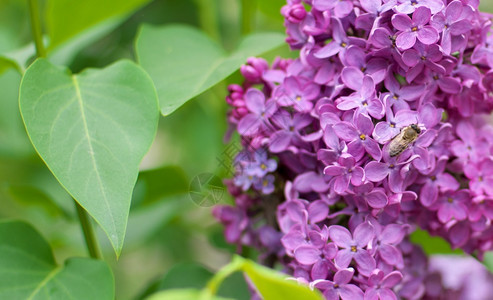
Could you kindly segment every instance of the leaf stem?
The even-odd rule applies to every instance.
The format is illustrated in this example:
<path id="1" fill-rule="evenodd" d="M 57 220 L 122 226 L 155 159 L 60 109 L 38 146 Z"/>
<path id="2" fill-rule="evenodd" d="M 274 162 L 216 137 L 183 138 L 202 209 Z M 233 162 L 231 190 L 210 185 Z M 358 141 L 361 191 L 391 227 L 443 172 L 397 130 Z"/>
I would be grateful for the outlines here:
<path id="1" fill-rule="evenodd" d="M 241 0 L 241 31 L 243 35 L 244 35 L 248 34 L 252 32 L 253 27 L 252 25 L 255 19 L 256 7 L 256 0 Z"/>
<path id="2" fill-rule="evenodd" d="M 43 43 L 43 36 L 40 17 L 40 12 L 39 7 L 38 0 L 28 0 L 29 11 L 30 15 L 31 27 L 33 37 L 35 44 L 36 49 L 37 57 L 46 57 L 46 50 Z"/>
<path id="3" fill-rule="evenodd" d="M 195 0 L 197 6 L 199 10 L 199 19 L 200 27 L 214 40 L 221 43 L 221 34 L 219 30 L 218 19 L 219 19 L 217 11 L 217 6 L 216 1 L 206 0 Z"/>
<path id="4" fill-rule="evenodd" d="M 74 201 L 77 211 L 79 219 L 88 250 L 91 258 L 98 259 L 102 259 L 102 257 L 97 239 L 96 239 L 93 228 L 88 215 L 84 208 L 74 199 Z"/>

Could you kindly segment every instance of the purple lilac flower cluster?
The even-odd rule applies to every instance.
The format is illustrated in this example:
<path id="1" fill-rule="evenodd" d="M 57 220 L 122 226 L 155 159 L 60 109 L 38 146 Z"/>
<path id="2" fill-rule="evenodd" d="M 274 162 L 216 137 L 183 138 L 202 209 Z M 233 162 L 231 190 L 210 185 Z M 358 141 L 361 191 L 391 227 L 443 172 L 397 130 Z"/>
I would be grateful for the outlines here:
<path id="1" fill-rule="evenodd" d="M 237 206 L 217 206 L 213 214 L 226 226 L 226 238 L 229 242 L 258 248 L 265 263 L 281 262 L 294 278 L 322 291 L 327 299 L 408 299 L 435 298 L 442 293 L 453 295 L 454 291 L 442 285 L 439 276 L 429 268 L 427 258 L 419 247 L 409 242 L 409 234 L 418 226 L 449 241 L 451 245 L 482 258 L 484 251 L 493 250 L 493 128 L 485 117 L 493 110 L 493 37 L 490 33 L 491 16 L 478 11 L 479 0 L 289 0 L 282 9 L 290 47 L 300 51 L 299 58 L 292 60 L 276 59 L 271 67 L 264 59 L 250 58 L 240 70 L 246 81 L 241 85 L 230 85 L 227 100 L 232 109 L 227 119 L 241 136 L 244 149 L 237 158 L 238 169 L 235 178 L 227 183 Z M 418 128 L 417 137 L 406 144 L 403 151 L 390 156 L 390 142 L 401 138 L 401 132 L 413 124 Z"/>

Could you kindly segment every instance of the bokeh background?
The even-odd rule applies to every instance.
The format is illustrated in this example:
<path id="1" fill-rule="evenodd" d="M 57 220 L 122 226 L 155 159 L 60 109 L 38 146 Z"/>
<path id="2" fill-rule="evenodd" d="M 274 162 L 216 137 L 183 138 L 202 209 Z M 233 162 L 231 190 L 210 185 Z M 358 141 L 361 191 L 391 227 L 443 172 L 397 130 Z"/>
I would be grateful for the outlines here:
<path id="1" fill-rule="evenodd" d="M 241 82 L 241 77 L 237 72 L 218 85 L 189 102 L 172 115 L 160 119 L 159 130 L 153 146 L 141 165 L 141 173 L 134 192 L 125 245 L 121 257 L 117 262 L 106 236 L 99 230 L 98 236 L 103 248 L 105 258 L 111 265 L 115 276 L 117 300 L 140 299 L 151 292 L 166 288 L 185 287 L 201 287 L 213 272 L 228 262 L 237 249 L 225 243 L 221 228 L 212 217 L 211 208 L 198 205 L 189 198 L 190 185 L 196 176 L 211 174 L 217 176 L 217 185 L 231 174 L 231 168 L 224 166 L 231 162 L 231 142 L 225 145 L 224 137 L 227 130 L 226 116 L 227 106 L 224 100 L 228 83 Z M 28 139 L 18 109 L 18 88 L 21 77 L 17 71 L 10 69 L 0 73 L 0 219 L 22 219 L 34 225 L 53 246 L 58 263 L 72 256 L 86 256 L 86 249 L 72 200 L 60 186 L 35 152 Z M 103 67 L 121 58 L 134 59 L 134 41 L 138 28 L 143 24 L 166 24 L 179 23 L 192 25 L 204 31 L 227 50 L 233 50 L 243 36 L 252 32 L 274 31 L 284 32 L 283 19 L 279 12 L 285 0 L 156 0 L 149 2 L 113 27 L 65 53 L 64 60 L 75 73 L 89 67 Z M 25 0 L 0 0 L 0 53 L 14 51 L 32 42 L 28 13 Z M 237 299 L 249 299 L 248 288 L 240 274 L 225 281 L 219 294 Z M 296 57 L 297 52 L 290 52 L 286 45 L 263 55 L 270 62 L 277 56 Z M 481 4 L 483 11 L 493 12 L 493 0 L 483 0 Z M 225 191 L 215 198 L 222 204 L 233 203 Z M 255 259 L 255 252 L 244 248 L 243 253 Z M 104 0 L 120 6 L 125 0 Z M 41 1 L 42 8 L 46 8 L 47 1 Z"/>

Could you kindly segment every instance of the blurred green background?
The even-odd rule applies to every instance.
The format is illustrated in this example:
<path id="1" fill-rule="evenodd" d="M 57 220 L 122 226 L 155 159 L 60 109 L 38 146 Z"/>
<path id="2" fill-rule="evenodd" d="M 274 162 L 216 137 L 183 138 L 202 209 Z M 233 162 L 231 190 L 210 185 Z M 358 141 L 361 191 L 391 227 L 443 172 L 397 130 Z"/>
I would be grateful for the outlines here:
<path id="1" fill-rule="evenodd" d="M 226 118 L 227 106 L 224 100 L 228 83 L 241 83 L 241 76 L 237 72 L 220 84 L 189 102 L 172 115 L 160 119 L 158 134 L 152 147 L 142 164 L 139 179 L 135 189 L 124 248 L 120 259 L 116 261 L 113 251 L 105 235 L 99 230 L 98 236 L 103 248 L 105 258 L 112 266 L 116 281 L 116 295 L 118 299 L 139 299 L 148 292 L 171 287 L 201 287 L 214 271 L 228 262 L 235 249 L 224 242 L 221 228 L 211 216 L 211 208 L 197 206 L 189 199 L 188 192 L 191 180 L 199 174 L 212 173 L 222 179 L 228 176 L 230 170 L 221 166 L 218 160 L 222 159 L 227 148 L 223 140 L 227 127 Z M 69 196 L 60 186 L 35 152 L 28 139 L 18 109 L 18 89 L 21 76 L 15 69 L 7 69 L 0 76 L 0 218 L 24 220 L 34 225 L 53 246 L 58 263 L 72 256 L 86 256 L 86 249 L 73 204 Z M 134 59 L 134 40 L 140 24 L 166 24 L 177 23 L 188 24 L 201 29 L 228 50 L 232 50 L 244 35 L 251 32 L 273 31 L 284 32 L 283 21 L 279 11 L 285 0 L 156 0 L 150 1 L 108 27 L 100 26 L 94 35 L 71 47 L 66 47 L 58 53 L 57 59 L 68 65 L 74 73 L 89 67 L 104 67 L 121 58 Z M 30 23 L 25 0 L 0 0 L 0 53 L 16 53 L 31 42 Z M 239 274 L 227 280 L 220 294 L 238 299 L 250 299 L 244 281 Z M 294 57 L 298 54 L 290 51 L 286 45 L 263 56 L 271 62 L 275 56 Z M 482 8 L 486 11 L 493 11 L 493 1 L 483 1 Z M 106 2 L 112 5 L 122 5 L 126 0 Z M 42 9 L 47 10 L 49 0 L 40 2 Z M 221 203 L 232 203 L 224 193 Z"/>

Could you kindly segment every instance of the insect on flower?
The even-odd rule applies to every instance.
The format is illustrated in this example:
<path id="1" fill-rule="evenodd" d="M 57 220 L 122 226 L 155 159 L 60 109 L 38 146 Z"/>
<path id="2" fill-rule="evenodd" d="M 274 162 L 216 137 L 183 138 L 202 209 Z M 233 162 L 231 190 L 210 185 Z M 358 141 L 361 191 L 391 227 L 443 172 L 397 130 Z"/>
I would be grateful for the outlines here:
<path id="1" fill-rule="evenodd" d="M 421 130 L 417 124 L 412 124 L 404 128 L 401 131 L 391 142 L 389 148 L 389 152 L 391 158 L 397 156 L 407 149 L 409 145 L 415 141 L 421 132 Z"/>

